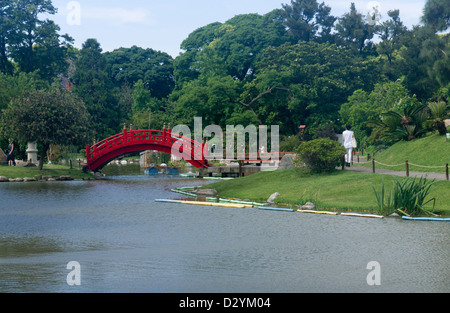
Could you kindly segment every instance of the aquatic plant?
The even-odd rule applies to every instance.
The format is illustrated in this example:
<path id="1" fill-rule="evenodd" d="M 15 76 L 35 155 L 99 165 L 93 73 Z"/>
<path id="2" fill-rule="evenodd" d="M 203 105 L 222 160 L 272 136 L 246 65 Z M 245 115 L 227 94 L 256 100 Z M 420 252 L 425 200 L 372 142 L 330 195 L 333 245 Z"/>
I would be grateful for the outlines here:
<path id="1" fill-rule="evenodd" d="M 436 188 L 431 188 L 437 183 L 433 180 L 431 181 L 422 177 L 418 179 L 417 177 L 412 178 L 408 177 L 402 180 L 395 178 L 393 190 L 389 193 L 387 193 L 383 179 L 381 189 L 378 193 L 373 185 L 372 185 L 378 205 L 378 214 L 385 215 L 389 215 L 393 213 L 397 213 L 401 215 L 416 216 L 423 214 L 434 215 L 430 210 L 424 209 L 427 204 L 432 203 L 434 209 L 436 198 L 427 199 L 431 193 Z"/>

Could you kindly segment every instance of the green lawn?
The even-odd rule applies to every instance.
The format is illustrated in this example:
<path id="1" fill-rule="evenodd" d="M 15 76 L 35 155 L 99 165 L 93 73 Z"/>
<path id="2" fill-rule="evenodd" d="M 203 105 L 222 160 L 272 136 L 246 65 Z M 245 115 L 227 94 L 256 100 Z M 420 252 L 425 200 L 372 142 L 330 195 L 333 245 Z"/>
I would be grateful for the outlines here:
<path id="1" fill-rule="evenodd" d="M 71 170 L 69 166 L 48 164 L 44 166 L 43 171 L 39 171 L 37 167 L 21 167 L 17 166 L 15 167 L 11 167 L 4 165 L 0 165 L 0 176 L 4 176 L 8 178 L 16 178 L 33 177 L 37 175 L 45 176 L 46 175 L 59 177 L 60 176 L 66 175 L 70 176 L 75 179 L 86 178 L 93 178 L 93 175 L 84 173 L 76 164 Z"/>
<path id="2" fill-rule="evenodd" d="M 387 175 L 346 171 L 336 171 L 330 174 L 311 174 L 307 171 L 293 170 L 266 172 L 261 172 L 253 175 L 232 180 L 217 182 L 204 187 L 216 189 L 221 197 L 245 199 L 264 203 L 272 193 L 279 192 L 281 196 L 276 199 L 278 203 L 293 206 L 305 203 L 309 201 L 314 203 L 321 209 L 344 211 L 354 211 L 375 212 L 377 203 L 372 186 L 373 184 L 378 191 L 381 186 L 383 179 L 386 186 L 390 188 L 395 179 L 392 175 Z M 436 206 L 434 212 L 446 216 L 450 216 L 450 182 L 444 181 L 438 181 L 437 187 L 431 196 L 436 198 Z"/>
<path id="3" fill-rule="evenodd" d="M 405 171 L 405 161 L 408 160 L 410 167 L 410 171 L 421 172 L 428 172 L 445 173 L 445 167 L 446 163 L 450 163 L 450 141 L 447 141 L 445 136 L 440 136 L 436 134 L 408 142 L 404 141 L 397 143 L 391 147 L 384 151 L 375 155 L 375 161 L 388 165 L 397 165 L 395 166 L 384 166 L 377 163 L 376 168 L 398 171 Z M 358 166 L 371 167 L 371 163 Z M 414 166 L 416 165 L 420 165 L 422 167 Z"/>

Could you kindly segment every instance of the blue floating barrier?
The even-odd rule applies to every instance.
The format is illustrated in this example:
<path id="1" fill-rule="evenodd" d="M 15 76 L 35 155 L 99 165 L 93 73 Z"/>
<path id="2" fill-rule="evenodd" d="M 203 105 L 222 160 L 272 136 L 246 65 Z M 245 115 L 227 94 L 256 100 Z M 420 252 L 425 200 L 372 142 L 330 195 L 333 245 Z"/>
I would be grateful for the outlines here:
<path id="1" fill-rule="evenodd" d="M 146 171 L 148 175 L 158 175 L 158 169 L 154 167 L 152 167 L 147 170 Z"/>
<path id="2" fill-rule="evenodd" d="M 296 211 L 294 209 L 284 208 L 271 207 L 259 206 L 261 207 L 256 207 L 261 210 L 265 210 L 282 211 L 292 212 Z"/>
<path id="3" fill-rule="evenodd" d="M 411 220 L 428 221 L 437 221 L 450 222 L 450 218 L 441 218 L 423 217 L 414 217 L 402 216 L 402 219 L 407 220 Z"/>

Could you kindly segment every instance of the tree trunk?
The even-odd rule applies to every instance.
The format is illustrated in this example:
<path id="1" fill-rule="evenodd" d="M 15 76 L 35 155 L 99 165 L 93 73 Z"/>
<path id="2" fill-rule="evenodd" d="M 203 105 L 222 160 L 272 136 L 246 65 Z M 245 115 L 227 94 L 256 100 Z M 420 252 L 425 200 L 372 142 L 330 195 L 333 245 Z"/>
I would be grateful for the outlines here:
<path id="1" fill-rule="evenodd" d="M 49 148 L 49 144 L 44 144 L 43 146 L 43 150 L 42 150 L 39 162 L 39 171 L 42 171 L 43 167 L 44 160 L 46 156 L 48 148 Z"/>
<path id="2" fill-rule="evenodd" d="M 444 121 L 438 121 L 434 123 L 436 124 L 435 125 L 438 131 L 441 136 L 445 136 L 446 134 L 446 126 Z"/>

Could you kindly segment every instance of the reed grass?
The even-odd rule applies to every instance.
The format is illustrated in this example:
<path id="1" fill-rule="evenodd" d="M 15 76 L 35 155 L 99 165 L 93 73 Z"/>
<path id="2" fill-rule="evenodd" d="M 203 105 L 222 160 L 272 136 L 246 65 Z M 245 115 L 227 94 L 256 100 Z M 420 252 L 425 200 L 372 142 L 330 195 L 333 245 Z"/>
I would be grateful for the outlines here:
<path id="1" fill-rule="evenodd" d="M 430 194 L 434 191 L 435 187 L 436 181 L 432 180 L 432 181 L 422 178 L 412 177 L 408 177 L 404 179 L 395 178 L 393 189 L 392 191 L 388 193 L 385 186 L 384 179 L 381 186 L 381 190 L 377 193 L 376 187 L 372 185 L 378 205 L 378 214 L 385 215 L 389 215 L 395 213 L 408 216 L 418 216 L 423 214 L 432 215 L 436 215 L 431 212 L 435 209 L 436 199 L 434 198 L 429 198 Z M 430 203 L 434 204 L 429 210 L 425 206 Z"/>

